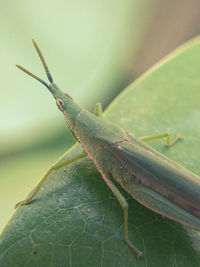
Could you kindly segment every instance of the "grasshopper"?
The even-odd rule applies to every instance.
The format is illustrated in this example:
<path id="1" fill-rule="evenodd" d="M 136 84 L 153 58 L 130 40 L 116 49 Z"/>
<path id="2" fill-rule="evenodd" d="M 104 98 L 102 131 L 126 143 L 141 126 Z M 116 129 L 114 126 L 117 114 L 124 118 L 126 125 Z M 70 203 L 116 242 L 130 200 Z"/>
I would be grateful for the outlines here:
<path id="1" fill-rule="evenodd" d="M 62 92 L 54 82 L 41 52 L 34 40 L 33 43 L 42 63 L 49 81 L 49 84 L 19 65 L 17 67 L 46 86 L 56 100 L 57 107 L 62 112 L 71 131 L 84 150 L 82 154 L 70 160 L 67 160 L 61 163 L 58 162 L 50 168 L 42 179 L 35 188 L 29 198 L 18 203 L 16 207 L 21 205 L 30 203 L 37 193 L 51 172 L 88 156 L 92 159 L 97 169 L 106 183 L 120 203 L 124 213 L 124 238 L 127 245 L 135 251 L 139 259 L 144 255 L 138 248 L 137 249 L 129 239 L 128 232 L 128 204 L 126 200 L 114 184 L 112 179 L 118 183 L 134 198 L 143 205 L 155 212 L 170 219 L 200 231 L 200 180 L 198 176 L 159 153 L 143 142 L 161 138 L 166 138 L 166 145 L 171 146 L 182 137 L 177 135 L 173 141 L 170 140 L 170 135 L 167 133 L 147 137 L 137 138 L 132 134 L 112 123 L 104 120 L 102 117 L 102 108 L 100 103 L 96 104 L 95 110 L 93 114 L 84 109 L 75 102 L 69 94 Z"/>

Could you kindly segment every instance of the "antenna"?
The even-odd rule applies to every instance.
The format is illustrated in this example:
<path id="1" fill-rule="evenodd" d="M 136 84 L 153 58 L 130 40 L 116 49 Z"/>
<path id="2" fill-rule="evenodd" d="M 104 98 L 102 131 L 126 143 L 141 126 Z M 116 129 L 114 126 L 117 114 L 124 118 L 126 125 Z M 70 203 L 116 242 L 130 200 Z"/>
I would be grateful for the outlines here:
<path id="1" fill-rule="evenodd" d="M 32 41 L 37 52 L 39 56 L 44 68 L 48 79 L 50 83 L 53 83 L 53 80 L 48 68 L 48 67 L 42 54 L 36 42 L 32 39 Z M 17 64 L 16 65 L 17 67 L 24 72 L 33 78 L 37 80 L 47 87 L 49 89 L 50 89 L 49 85 L 44 81 L 40 78 L 34 74 L 27 70 L 23 67 Z"/>

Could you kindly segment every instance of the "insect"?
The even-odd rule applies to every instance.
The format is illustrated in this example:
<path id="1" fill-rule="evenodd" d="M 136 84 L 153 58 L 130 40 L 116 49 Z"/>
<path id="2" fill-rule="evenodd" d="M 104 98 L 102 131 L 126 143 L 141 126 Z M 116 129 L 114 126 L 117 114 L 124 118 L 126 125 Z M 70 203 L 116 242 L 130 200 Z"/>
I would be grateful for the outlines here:
<path id="1" fill-rule="evenodd" d="M 94 115 L 75 103 L 70 95 L 62 92 L 54 82 L 41 52 L 34 40 L 33 43 L 45 69 L 49 84 L 19 65 L 17 67 L 46 86 L 55 99 L 58 107 L 62 112 L 71 131 L 75 137 L 84 149 L 83 153 L 73 159 L 58 163 L 51 167 L 35 188 L 30 197 L 18 203 L 16 207 L 21 205 L 30 203 L 37 193 L 51 172 L 71 163 L 89 156 L 93 160 L 96 167 L 104 180 L 118 200 L 124 212 L 124 238 L 127 245 L 135 251 L 139 259 L 144 255 L 138 248 L 137 249 L 129 239 L 128 232 L 128 204 L 126 200 L 114 184 L 112 179 L 119 183 L 130 195 L 143 205 L 161 215 L 197 230 L 200 230 L 200 181 L 199 177 L 156 151 L 143 142 L 161 138 L 166 138 L 167 147 L 172 145 L 182 137 L 178 136 L 171 142 L 170 135 L 166 133 L 159 135 L 139 138 L 110 122 L 106 121 L 102 118 L 102 109 L 101 104 L 96 104 Z"/>

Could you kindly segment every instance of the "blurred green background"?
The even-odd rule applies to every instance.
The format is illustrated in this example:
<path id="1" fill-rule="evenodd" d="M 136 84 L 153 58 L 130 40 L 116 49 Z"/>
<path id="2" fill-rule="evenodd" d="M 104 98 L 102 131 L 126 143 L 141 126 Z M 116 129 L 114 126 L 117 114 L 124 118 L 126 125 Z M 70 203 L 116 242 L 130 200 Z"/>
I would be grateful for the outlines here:
<path id="1" fill-rule="evenodd" d="M 120 91 L 127 85 L 152 65 L 175 48 L 200 32 L 200 2 L 196 0 L 189 1 L 133 0 L 91 0 L 75 1 L 69 0 L 45 1 L 15 1 L 1 0 L 0 5 L 0 75 L 1 79 L 0 92 L 0 120 L 1 124 L 0 139 L 0 230 L 12 214 L 14 204 L 23 199 L 33 186 L 57 158 L 65 152 L 74 142 L 63 117 L 56 107 L 54 100 L 45 87 L 21 72 L 13 65 L 17 63 L 25 67 L 40 77 L 46 80 L 45 74 L 38 57 L 31 42 L 31 38 L 35 39 L 43 52 L 55 82 L 64 90 L 71 94 L 75 100 L 91 111 L 94 107 L 95 102 L 102 102 L 104 109 Z"/>

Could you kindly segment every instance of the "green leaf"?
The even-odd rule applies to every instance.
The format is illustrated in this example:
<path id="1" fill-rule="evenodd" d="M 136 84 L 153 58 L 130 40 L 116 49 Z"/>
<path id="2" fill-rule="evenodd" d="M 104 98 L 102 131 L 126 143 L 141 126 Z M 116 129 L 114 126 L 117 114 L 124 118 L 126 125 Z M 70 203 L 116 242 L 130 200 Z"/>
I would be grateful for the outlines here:
<path id="1" fill-rule="evenodd" d="M 134 245 L 144 251 L 144 258 L 139 261 L 123 241 L 123 213 L 119 204 L 95 168 L 93 162 L 87 158 L 52 173 L 47 180 L 33 202 L 29 205 L 20 207 L 15 213 L 6 226 L 1 236 L 0 253 L 0 267 L 33 266 L 75 266 L 80 267 L 87 266 L 154 266 L 199 266 L 200 260 L 200 238 L 199 233 L 170 220 L 165 219 L 142 206 L 129 196 L 123 189 L 119 188 L 122 193 L 128 198 L 129 208 L 129 236 Z M 200 38 L 196 38 L 178 50 L 172 55 L 159 64 L 132 84 L 115 99 L 105 113 L 105 119 L 115 122 L 125 129 L 136 134 L 136 136 L 144 136 L 169 131 L 172 135 L 179 134 L 184 138 L 171 148 L 166 148 L 164 140 L 149 142 L 154 148 L 200 176 L 199 138 L 200 131 Z M 65 157 L 71 158 L 81 152 L 80 146 L 75 146 Z"/>

